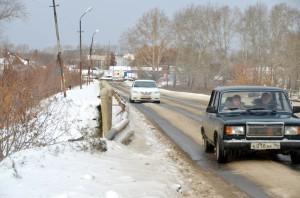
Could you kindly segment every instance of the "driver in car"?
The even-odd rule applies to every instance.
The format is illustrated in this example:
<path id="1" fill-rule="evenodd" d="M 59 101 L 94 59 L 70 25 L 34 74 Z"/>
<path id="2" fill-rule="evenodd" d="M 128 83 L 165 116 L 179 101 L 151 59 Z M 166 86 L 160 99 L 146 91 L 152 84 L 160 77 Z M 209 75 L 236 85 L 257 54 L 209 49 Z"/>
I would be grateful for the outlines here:
<path id="1" fill-rule="evenodd" d="M 263 93 L 259 101 L 258 106 L 262 108 L 268 109 L 272 109 L 276 106 L 275 105 L 272 94 L 267 92 L 266 92 L 264 93 Z"/>

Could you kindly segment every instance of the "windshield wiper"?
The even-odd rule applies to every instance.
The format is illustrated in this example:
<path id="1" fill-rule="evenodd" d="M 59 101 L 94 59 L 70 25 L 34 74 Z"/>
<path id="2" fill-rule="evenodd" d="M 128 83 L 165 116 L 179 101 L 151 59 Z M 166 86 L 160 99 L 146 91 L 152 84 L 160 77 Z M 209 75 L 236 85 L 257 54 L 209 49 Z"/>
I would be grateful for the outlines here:
<path id="1" fill-rule="evenodd" d="M 219 112 L 222 114 L 228 116 L 237 116 L 245 113 L 246 111 L 244 109 L 236 108 L 230 108 L 226 109 L 226 111 Z"/>
<path id="2" fill-rule="evenodd" d="M 239 108 L 234 107 L 236 108 L 229 108 L 227 109 L 232 111 L 235 110 L 242 110 Z"/>
<path id="3" fill-rule="evenodd" d="M 274 109 L 270 109 L 262 108 L 249 108 L 251 109 L 247 109 L 247 112 L 251 113 L 255 112 L 264 113 L 268 113 L 275 114 L 278 112 Z"/>
<path id="4" fill-rule="evenodd" d="M 247 111 L 255 111 L 268 110 L 265 108 L 251 108 L 247 109 Z"/>

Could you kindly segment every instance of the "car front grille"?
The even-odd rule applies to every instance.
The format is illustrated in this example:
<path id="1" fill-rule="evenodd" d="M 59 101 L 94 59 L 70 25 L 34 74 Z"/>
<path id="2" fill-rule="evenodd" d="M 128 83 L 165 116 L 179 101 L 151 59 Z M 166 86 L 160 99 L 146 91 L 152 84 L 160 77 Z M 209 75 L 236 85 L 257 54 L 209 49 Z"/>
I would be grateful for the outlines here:
<path id="1" fill-rule="evenodd" d="M 246 128 L 247 133 L 247 137 L 282 137 L 284 132 L 284 124 L 280 122 L 268 122 L 264 123 L 258 122 L 250 122 L 248 123 L 247 124 L 247 130 Z"/>
<path id="2" fill-rule="evenodd" d="M 151 92 L 140 92 L 144 95 L 151 95 Z"/>

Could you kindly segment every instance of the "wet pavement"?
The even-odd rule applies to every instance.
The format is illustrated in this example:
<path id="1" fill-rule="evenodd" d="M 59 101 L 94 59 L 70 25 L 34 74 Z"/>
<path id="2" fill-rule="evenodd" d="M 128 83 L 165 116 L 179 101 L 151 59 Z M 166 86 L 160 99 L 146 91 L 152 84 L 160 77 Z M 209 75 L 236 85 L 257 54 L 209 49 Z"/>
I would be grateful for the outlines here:
<path id="1" fill-rule="evenodd" d="M 293 188 L 300 185 L 300 166 L 291 165 L 289 156 L 281 155 L 272 156 L 261 154 L 244 154 L 241 156 L 233 156 L 232 160 L 227 164 L 217 164 L 214 154 L 205 153 L 200 143 L 193 138 L 199 134 L 199 138 L 201 138 L 200 127 L 197 129 L 193 129 L 194 135 L 192 137 L 184 131 L 178 127 L 178 123 L 172 122 L 172 117 L 184 116 L 192 121 L 200 123 L 202 115 L 205 111 L 206 105 L 203 101 L 198 101 L 189 99 L 177 98 L 173 96 L 168 96 L 162 93 L 161 98 L 161 104 L 141 103 L 136 103 L 132 105 L 145 115 L 152 123 L 155 127 L 164 133 L 187 155 L 202 169 L 211 172 L 217 176 L 222 178 L 227 182 L 244 192 L 251 197 L 297 197 L 300 190 Z M 277 187 L 278 184 L 283 184 L 278 181 L 265 181 L 264 174 L 273 176 L 275 178 L 286 180 L 286 186 L 281 186 Z M 120 90 L 122 96 L 128 98 L 129 89 L 119 84 L 114 84 L 114 87 Z M 260 168 L 266 170 L 270 170 L 274 169 L 274 173 L 270 172 L 260 172 Z M 169 114 L 170 111 L 174 111 L 174 115 Z M 254 169 L 245 170 L 250 167 Z M 184 126 L 188 128 L 193 126 Z M 280 175 L 280 174 L 288 173 L 285 175 Z M 287 183 L 291 180 L 291 184 Z"/>

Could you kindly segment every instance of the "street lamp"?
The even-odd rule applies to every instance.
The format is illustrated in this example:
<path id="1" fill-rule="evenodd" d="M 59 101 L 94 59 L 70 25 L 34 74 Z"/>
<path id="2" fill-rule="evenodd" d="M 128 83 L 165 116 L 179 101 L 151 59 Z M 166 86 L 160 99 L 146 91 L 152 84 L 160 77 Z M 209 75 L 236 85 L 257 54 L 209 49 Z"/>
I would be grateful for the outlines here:
<path id="1" fill-rule="evenodd" d="M 79 26 L 80 40 L 80 89 L 82 89 L 82 34 L 81 36 L 82 31 L 81 26 L 82 28 L 82 22 L 81 22 L 83 17 L 94 8 L 90 7 L 81 15 L 79 22 Z"/>
<path id="2" fill-rule="evenodd" d="M 90 59 L 90 65 L 88 69 L 88 85 L 90 81 L 90 69 L 93 65 L 92 54 L 94 39 L 94 37 L 99 31 L 99 29 L 96 29 L 92 36 L 92 38 L 90 46 L 90 57 L 89 55 Z M 93 73 L 92 74 L 93 76 Z"/>

